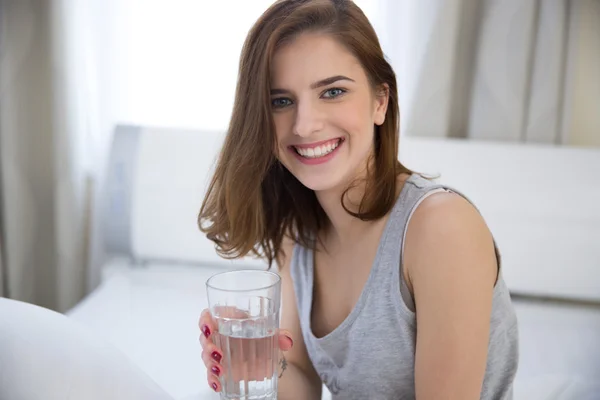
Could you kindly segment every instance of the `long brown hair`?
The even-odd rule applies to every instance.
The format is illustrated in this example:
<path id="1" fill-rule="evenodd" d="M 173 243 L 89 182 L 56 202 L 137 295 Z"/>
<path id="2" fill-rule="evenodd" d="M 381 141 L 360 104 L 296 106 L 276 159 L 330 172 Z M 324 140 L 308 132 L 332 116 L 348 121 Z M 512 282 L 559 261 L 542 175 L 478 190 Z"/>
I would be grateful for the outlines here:
<path id="1" fill-rule="evenodd" d="M 357 212 L 350 211 L 344 203 L 345 191 L 340 201 L 348 213 L 363 220 L 374 220 L 382 217 L 390 211 L 396 199 L 398 174 L 411 172 L 398 161 L 399 117 L 396 77 L 392 68 L 385 58 L 374 30 L 363 12 L 351 0 L 279 0 L 266 10 L 251 29 L 244 44 L 240 60 L 237 87 L 231 120 L 218 161 L 198 218 L 200 228 L 215 245 L 220 255 L 227 258 L 243 257 L 248 254 L 266 258 L 270 266 L 279 255 L 284 237 L 289 236 L 302 245 L 315 249 L 317 233 L 327 224 L 328 220 L 313 191 L 305 187 L 277 160 L 274 151 L 276 140 L 270 97 L 271 61 L 275 50 L 304 32 L 319 32 L 331 35 L 348 49 L 360 62 L 375 93 L 387 84 L 388 108 L 383 124 L 375 127 L 374 154 L 371 171 L 367 170 L 366 190 Z"/>

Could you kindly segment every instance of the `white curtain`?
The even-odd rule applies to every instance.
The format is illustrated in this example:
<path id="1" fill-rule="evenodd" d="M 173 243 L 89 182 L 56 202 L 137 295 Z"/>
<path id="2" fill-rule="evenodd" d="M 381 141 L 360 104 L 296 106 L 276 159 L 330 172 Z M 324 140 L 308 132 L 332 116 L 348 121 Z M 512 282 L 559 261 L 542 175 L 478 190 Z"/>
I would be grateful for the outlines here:
<path id="1" fill-rule="evenodd" d="M 6 296 L 63 311 L 75 304 L 85 293 L 90 237 L 90 209 L 94 203 L 94 182 L 101 157 L 98 151 L 104 140 L 95 140 L 109 130 L 109 112 L 103 97 L 108 88 L 101 78 L 107 74 L 100 56 L 110 49 L 110 45 L 98 46 L 90 34 L 95 22 L 103 16 L 97 2 L 73 0 L 1 0 L 0 5 L 0 147 L 2 210 L 3 235 L 0 239 L 4 258 L 3 277 Z M 96 9 L 88 8 L 95 3 Z"/>
<path id="2" fill-rule="evenodd" d="M 52 84 L 54 76 L 51 37 L 52 29 L 53 8 L 50 2 L 16 1 L 4 0 L 1 4 L 2 29 L 0 125 L 3 196 L 4 247 L 6 262 L 7 296 L 57 308 L 59 302 L 58 275 L 58 246 L 56 233 L 59 229 L 56 219 L 57 200 L 54 174 L 58 166 L 54 150 L 58 132 L 57 108 L 54 102 L 55 90 Z"/>
<path id="3" fill-rule="evenodd" d="M 403 134 L 419 136 L 453 137 L 591 146 L 600 146 L 600 114 L 597 107 L 600 102 L 600 2 L 595 0 L 383 0 L 389 12 L 382 13 L 386 27 L 386 52 L 392 54 L 395 67 L 401 76 L 400 89 L 407 91 L 402 104 Z M 408 25 L 401 22 L 410 20 Z"/>
<path id="4" fill-rule="evenodd" d="M 562 122 L 562 135 L 570 143 L 584 146 L 589 145 L 600 146 L 600 0 L 571 0 L 569 4 L 570 10 L 567 58 L 565 69 L 568 77 L 565 88 L 564 102 L 567 112 Z"/>

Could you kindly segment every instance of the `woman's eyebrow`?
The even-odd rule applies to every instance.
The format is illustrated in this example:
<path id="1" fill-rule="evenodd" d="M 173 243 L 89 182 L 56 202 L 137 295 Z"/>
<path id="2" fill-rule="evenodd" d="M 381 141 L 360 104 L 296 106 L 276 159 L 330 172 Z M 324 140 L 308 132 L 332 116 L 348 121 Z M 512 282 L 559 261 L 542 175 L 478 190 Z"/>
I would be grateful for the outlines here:
<path id="1" fill-rule="evenodd" d="M 320 80 L 310 85 L 311 89 L 315 89 L 324 86 L 326 86 L 341 80 L 345 80 L 353 82 L 355 82 L 354 80 L 348 77 L 341 75 L 338 75 Z"/>
<path id="2" fill-rule="evenodd" d="M 335 75 L 337 76 L 328 77 L 313 83 L 310 85 L 311 89 L 315 89 L 321 87 L 326 86 L 341 80 L 346 80 L 351 82 L 355 82 L 354 80 L 348 77 L 341 75 Z M 273 95 L 286 94 L 290 93 L 287 89 L 274 88 L 270 90 L 270 94 Z"/>

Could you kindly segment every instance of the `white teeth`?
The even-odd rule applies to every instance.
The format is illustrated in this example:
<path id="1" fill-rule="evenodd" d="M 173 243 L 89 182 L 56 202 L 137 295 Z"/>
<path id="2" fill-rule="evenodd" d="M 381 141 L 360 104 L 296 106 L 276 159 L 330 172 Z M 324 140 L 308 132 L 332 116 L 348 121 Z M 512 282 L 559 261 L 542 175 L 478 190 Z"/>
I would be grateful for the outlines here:
<path id="1" fill-rule="evenodd" d="M 338 140 L 337 142 L 324 145 L 312 148 L 304 148 L 294 147 L 297 153 L 306 158 L 317 158 L 322 157 L 330 153 L 338 147 L 342 140 Z"/>

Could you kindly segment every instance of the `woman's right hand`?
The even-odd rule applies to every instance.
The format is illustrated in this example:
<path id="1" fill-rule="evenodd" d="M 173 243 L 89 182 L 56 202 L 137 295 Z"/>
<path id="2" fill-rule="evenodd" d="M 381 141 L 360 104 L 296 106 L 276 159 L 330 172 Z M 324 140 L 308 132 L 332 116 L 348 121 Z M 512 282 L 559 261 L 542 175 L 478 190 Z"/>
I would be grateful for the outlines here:
<path id="1" fill-rule="evenodd" d="M 223 352 L 215 343 L 215 333 L 217 333 L 217 322 L 213 319 L 209 309 L 204 309 L 199 320 L 200 336 L 200 341 L 202 348 L 202 359 L 207 369 L 207 380 L 209 385 L 214 391 L 219 392 L 222 390 L 219 378 L 226 372 L 221 362 L 223 357 Z M 289 331 L 280 329 L 278 332 L 278 341 L 279 349 L 284 352 L 290 350 L 293 345 L 293 340 Z M 262 371 L 258 368 L 250 368 L 248 369 L 262 376 L 252 377 L 245 377 L 245 379 L 252 378 L 252 380 L 261 380 L 273 372 L 269 371 Z M 232 314 L 228 317 L 235 318 L 241 311 L 232 308 L 228 310 Z M 244 372 L 231 371 L 234 377 L 238 377 L 243 376 Z M 244 317 L 239 315 L 236 318 Z M 263 366 L 268 363 L 262 363 Z"/>

